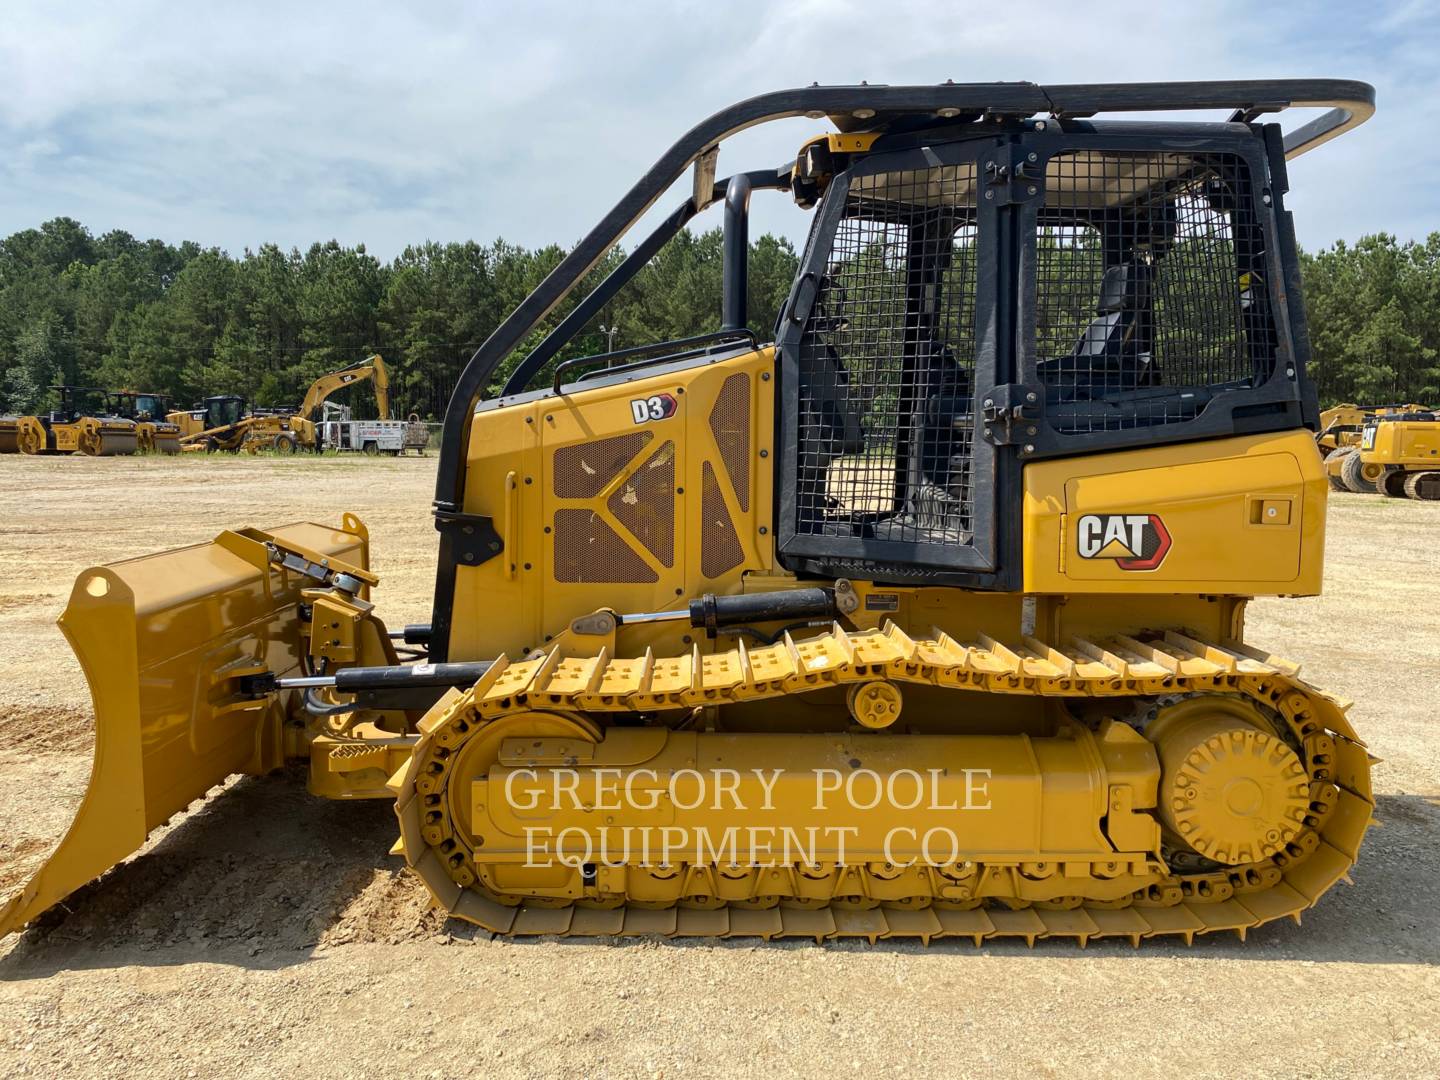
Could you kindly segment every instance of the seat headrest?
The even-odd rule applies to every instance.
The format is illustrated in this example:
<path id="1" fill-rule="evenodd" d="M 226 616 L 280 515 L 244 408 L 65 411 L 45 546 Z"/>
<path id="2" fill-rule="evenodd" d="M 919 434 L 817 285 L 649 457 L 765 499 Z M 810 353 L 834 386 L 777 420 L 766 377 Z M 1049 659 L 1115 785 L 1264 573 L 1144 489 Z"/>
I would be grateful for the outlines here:
<path id="1" fill-rule="evenodd" d="M 1140 306 L 1141 283 L 1143 279 L 1143 268 L 1131 262 L 1106 268 L 1102 279 L 1096 311 L 1103 315 L 1128 310 L 1134 310 Z"/>

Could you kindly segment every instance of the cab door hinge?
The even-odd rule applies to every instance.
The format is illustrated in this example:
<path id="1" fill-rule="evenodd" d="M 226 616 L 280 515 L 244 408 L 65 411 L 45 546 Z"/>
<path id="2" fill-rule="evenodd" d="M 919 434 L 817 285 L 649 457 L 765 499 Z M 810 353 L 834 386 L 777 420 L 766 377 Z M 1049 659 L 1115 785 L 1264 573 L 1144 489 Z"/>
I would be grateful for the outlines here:
<path id="1" fill-rule="evenodd" d="M 1004 206 L 1040 201 L 1044 198 L 1043 169 L 1039 163 L 1037 154 L 1021 144 L 998 147 L 981 165 L 985 200 Z"/>
<path id="2" fill-rule="evenodd" d="M 1022 444 L 1026 453 L 1033 449 L 1026 439 L 1035 434 L 1036 424 L 1041 415 L 1041 394 L 1038 389 L 1024 384 L 1011 383 L 994 386 L 982 398 L 981 416 L 986 439 L 998 445 Z"/>

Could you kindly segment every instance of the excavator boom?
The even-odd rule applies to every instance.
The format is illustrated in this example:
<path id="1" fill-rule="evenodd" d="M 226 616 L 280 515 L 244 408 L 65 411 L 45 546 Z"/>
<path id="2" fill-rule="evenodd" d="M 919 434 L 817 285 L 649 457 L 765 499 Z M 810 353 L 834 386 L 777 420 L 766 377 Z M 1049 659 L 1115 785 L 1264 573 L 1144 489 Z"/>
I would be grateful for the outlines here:
<path id="1" fill-rule="evenodd" d="M 380 354 L 373 354 L 363 361 L 321 376 L 314 381 L 307 391 L 298 416 L 312 422 L 321 404 L 334 393 L 344 388 L 369 379 L 373 380 L 379 415 L 382 420 L 389 419 L 389 384 L 388 371 Z"/>

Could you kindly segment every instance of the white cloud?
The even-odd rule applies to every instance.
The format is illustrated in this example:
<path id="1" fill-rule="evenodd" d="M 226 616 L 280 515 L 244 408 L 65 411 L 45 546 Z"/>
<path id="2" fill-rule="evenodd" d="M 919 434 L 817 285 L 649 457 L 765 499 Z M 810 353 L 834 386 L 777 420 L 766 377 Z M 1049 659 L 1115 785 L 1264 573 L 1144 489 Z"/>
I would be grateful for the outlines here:
<path id="1" fill-rule="evenodd" d="M 1055 82 L 1321 75 L 1369 79 L 1380 85 L 1383 111 L 1368 127 L 1294 164 L 1295 206 L 1302 240 L 1311 246 L 1381 228 L 1417 237 L 1436 227 L 1435 152 L 1424 138 L 1438 110 L 1429 91 L 1438 23 L 1428 3 L 1394 3 L 1378 13 L 1308 6 L 1299 13 L 1220 0 L 1204 5 L 1129 3 L 996 5 L 793 1 L 783 4 L 483 3 L 186 6 L 153 2 L 105 6 L 77 19 L 71 6 L 11 2 L 0 42 L 0 235 L 64 213 L 91 225 L 239 249 L 272 239 L 288 246 L 334 237 L 389 257 L 410 241 L 503 237 L 528 244 L 575 241 L 680 132 L 718 107 L 762 91 L 808 83 L 1028 80 Z M 818 123 L 792 121 L 741 136 L 723 153 L 723 170 L 779 164 Z M 802 234 L 806 219 L 773 199 L 756 201 L 758 226 Z"/>

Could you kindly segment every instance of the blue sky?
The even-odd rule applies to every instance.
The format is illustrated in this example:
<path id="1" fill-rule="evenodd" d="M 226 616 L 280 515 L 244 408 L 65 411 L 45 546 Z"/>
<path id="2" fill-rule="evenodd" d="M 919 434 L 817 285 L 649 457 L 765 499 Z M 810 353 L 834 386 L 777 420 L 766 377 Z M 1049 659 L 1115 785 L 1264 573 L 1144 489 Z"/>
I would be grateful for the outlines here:
<path id="1" fill-rule="evenodd" d="M 1064 82 L 1313 76 L 1359 78 L 1377 85 L 1380 112 L 1367 126 L 1293 163 L 1291 202 L 1302 242 L 1311 247 L 1381 229 L 1416 239 L 1440 228 L 1435 71 L 1440 49 L 1440 8 L 1428 0 L 1270 7 L 1252 3 L 1046 3 L 870 2 L 583 3 L 189 4 L 133 2 L 91 6 L 8 1 L 0 46 L 0 235 L 66 214 L 91 226 L 242 250 L 270 240 L 288 247 L 334 237 L 389 259 L 411 241 L 504 238 L 529 245 L 577 240 L 682 130 L 727 103 L 767 90 L 820 83 L 1018 80 Z M 778 164 L 823 123 L 799 119 L 743 134 L 722 152 L 721 172 Z M 756 201 L 757 225 L 801 238 L 809 218 L 773 195 Z"/>

